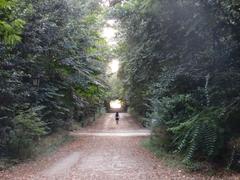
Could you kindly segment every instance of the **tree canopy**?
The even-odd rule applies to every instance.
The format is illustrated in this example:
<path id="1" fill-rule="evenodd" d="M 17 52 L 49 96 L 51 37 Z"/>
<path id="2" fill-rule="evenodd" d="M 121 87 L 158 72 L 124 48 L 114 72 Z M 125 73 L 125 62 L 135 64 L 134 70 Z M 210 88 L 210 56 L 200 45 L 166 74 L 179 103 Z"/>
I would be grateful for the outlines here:
<path id="1" fill-rule="evenodd" d="M 126 102 L 132 112 L 144 117 L 143 125 L 152 127 L 153 137 L 160 147 L 169 152 L 183 155 L 184 162 L 189 163 L 195 160 L 200 161 L 218 162 L 222 159 L 221 163 L 229 167 L 240 169 L 239 161 L 240 147 L 240 90 L 240 4 L 239 0 L 139 0 L 118 0 L 110 1 L 110 5 L 107 10 L 102 0 L 0 0 L 0 153 L 0 157 L 27 158 L 31 153 L 32 147 L 39 138 L 53 133 L 61 129 L 71 130 L 74 121 L 84 124 L 87 118 L 93 116 L 103 108 L 107 101 L 118 98 Z M 101 34 L 107 18 L 116 21 L 118 43 L 117 47 L 110 47 L 107 42 Z M 119 59 L 121 67 L 118 73 L 108 74 L 108 61 L 115 58 Z"/>
<path id="2" fill-rule="evenodd" d="M 49 134 L 60 128 L 69 129 L 74 120 L 82 122 L 89 116 L 93 116 L 102 107 L 105 95 L 106 87 L 106 83 L 104 82 L 107 53 L 103 50 L 108 47 L 105 41 L 101 36 L 101 27 L 103 23 L 104 10 L 99 1 L 82 1 L 48 0 L 34 1 L 30 0 L 18 1 L 10 1 L 0 0 L 0 7 L 1 11 L 0 16 L 0 50 L 1 54 L 0 61 L 0 149 L 1 155 L 10 155 L 21 156 L 22 151 L 32 143 L 34 139 L 45 134 Z"/>
<path id="3" fill-rule="evenodd" d="M 221 157 L 227 162 L 238 159 L 236 147 L 239 147 L 239 138 L 240 126 L 239 122 L 240 86 L 240 33 L 240 22 L 239 1 L 231 0 L 206 1 L 196 0 L 142 0 L 131 0 L 115 5 L 112 10 L 111 15 L 117 18 L 120 24 L 121 30 L 120 36 L 119 55 L 122 61 L 122 65 L 119 75 L 123 83 L 125 94 L 132 110 L 145 117 L 147 125 L 154 121 L 155 131 L 159 137 L 159 128 L 165 130 L 165 134 L 160 136 L 169 140 L 163 145 L 168 151 L 183 153 L 186 162 L 200 157 L 209 160 L 215 160 Z"/>

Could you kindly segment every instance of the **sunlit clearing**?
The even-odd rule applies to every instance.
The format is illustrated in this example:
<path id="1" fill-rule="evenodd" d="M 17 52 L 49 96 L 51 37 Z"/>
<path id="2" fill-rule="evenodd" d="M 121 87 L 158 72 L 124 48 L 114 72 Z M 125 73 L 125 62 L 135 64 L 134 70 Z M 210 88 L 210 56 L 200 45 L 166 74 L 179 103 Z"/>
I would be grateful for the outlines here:
<path id="1" fill-rule="evenodd" d="M 102 5 L 105 6 L 109 7 L 110 5 L 110 4 L 109 0 L 102 0 Z"/>
<path id="2" fill-rule="evenodd" d="M 104 27 L 103 30 L 102 34 L 103 38 L 105 38 L 108 44 L 111 45 L 116 45 L 116 42 L 114 38 L 115 38 L 117 32 L 116 29 L 115 29 L 111 27 Z"/>
<path id="3" fill-rule="evenodd" d="M 115 37 L 116 31 L 116 30 L 111 27 L 105 27 L 103 30 L 103 37 L 105 37 L 107 39 L 111 39 Z"/>
<path id="4" fill-rule="evenodd" d="M 116 20 L 112 19 L 108 20 L 107 21 L 106 23 L 108 24 L 106 25 L 113 26 L 116 24 Z"/>
<path id="5" fill-rule="evenodd" d="M 112 73 L 117 73 L 119 69 L 119 61 L 117 60 L 112 60 L 112 62 L 110 64 L 110 68 Z"/>
<path id="6" fill-rule="evenodd" d="M 122 105 L 120 100 L 115 100 L 110 102 L 110 107 L 113 109 L 119 109 L 123 106 Z"/>

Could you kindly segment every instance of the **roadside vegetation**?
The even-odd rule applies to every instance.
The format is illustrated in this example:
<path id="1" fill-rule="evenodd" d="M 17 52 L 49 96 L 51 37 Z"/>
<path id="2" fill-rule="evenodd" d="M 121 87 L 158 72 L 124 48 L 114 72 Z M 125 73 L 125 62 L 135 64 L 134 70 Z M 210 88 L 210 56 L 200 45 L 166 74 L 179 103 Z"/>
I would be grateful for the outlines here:
<path id="1" fill-rule="evenodd" d="M 42 0 L 38 1 L 30 0 L 0 0 L 0 114 L 0 159 L 25 159 L 31 156 L 36 146 L 46 138 L 54 133 L 72 129 L 72 124 L 76 121 L 84 125 L 86 120 L 92 117 L 102 109 L 107 87 L 105 81 L 105 69 L 108 55 L 105 50 L 107 47 L 106 41 L 101 37 L 101 28 L 104 21 L 103 16 L 105 11 L 100 1 L 92 0 L 73 0 L 69 1 L 63 0 Z"/>
<path id="2" fill-rule="evenodd" d="M 152 142 L 146 145 L 162 152 L 161 156 L 176 155 L 183 164 L 188 165 L 192 169 L 201 169 L 198 165 L 206 162 L 216 167 L 220 166 L 229 169 L 240 170 L 240 14 L 240 0 L 114 0 L 107 6 L 108 1 L 96 0 L 0 0 L 0 159 L 26 160 L 33 155 L 37 147 L 47 141 L 50 136 L 60 132 L 77 129 L 81 126 L 88 124 L 89 119 L 94 120 L 95 115 L 103 112 L 103 106 L 108 107 L 111 100 L 119 99 L 137 116 L 141 116 L 141 123 L 152 128 Z M 110 46 L 107 41 L 101 34 L 106 23 L 109 19 L 117 30 L 116 37 L 117 44 Z M 118 72 L 108 72 L 110 59 L 115 59 L 120 62 L 120 68 Z M 47 147 L 57 147 L 69 137 L 64 135 L 59 138 L 59 144 L 50 138 Z"/>
<path id="3" fill-rule="evenodd" d="M 130 0 L 122 3 L 117 3 L 112 9 L 111 15 L 117 19 L 120 27 L 118 52 L 121 60 L 121 68 L 119 73 L 123 86 L 123 95 L 127 100 L 132 111 L 144 117 L 147 124 L 152 125 L 154 139 L 158 144 L 159 148 L 163 148 L 170 153 L 177 153 L 183 156 L 182 161 L 186 164 L 190 164 L 195 161 L 202 162 L 206 161 L 210 163 L 233 169 L 240 169 L 240 113 L 240 33 L 240 1 L 232 0 L 204 1 L 200 0 Z"/>

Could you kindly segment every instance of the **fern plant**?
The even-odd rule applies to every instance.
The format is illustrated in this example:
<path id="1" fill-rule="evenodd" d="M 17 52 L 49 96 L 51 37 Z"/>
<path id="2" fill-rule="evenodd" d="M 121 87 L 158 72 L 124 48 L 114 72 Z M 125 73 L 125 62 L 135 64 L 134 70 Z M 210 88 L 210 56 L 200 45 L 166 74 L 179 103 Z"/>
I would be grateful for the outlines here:
<path id="1" fill-rule="evenodd" d="M 195 114 L 190 118 L 181 123 L 177 123 L 168 129 L 174 136 L 175 140 L 174 142 L 177 147 L 178 151 L 185 153 L 185 160 L 188 161 L 192 160 L 196 155 L 201 155 L 207 159 L 210 159 L 215 157 L 221 149 L 220 147 L 223 147 L 223 134 L 224 132 L 221 126 L 221 121 L 222 109 L 215 107 L 211 107 L 205 109 L 199 113 Z"/>
<path id="2" fill-rule="evenodd" d="M 184 154 L 185 160 L 188 162 L 192 160 L 196 157 L 202 157 L 209 160 L 217 156 L 223 146 L 224 140 L 223 141 L 224 132 L 222 127 L 224 110 L 218 107 L 207 107 L 203 108 L 189 95 L 177 95 L 170 97 L 164 97 L 158 100 L 152 100 L 153 112 L 148 116 L 154 121 L 153 134 L 161 139 L 160 141 L 163 141 L 168 144 L 168 148 L 172 151 L 178 152 Z M 165 130 L 165 136 L 155 133 L 164 132 Z M 165 141 L 166 133 L 168 136 L 168 142 Z"/>
<path id="3" fill-rule="evenodd" d="M 21 41 L 21 36 L 23 28 L 25 24 L 25 20 L 24 22 L 23 20 L 18 18 L 14 19 L 14 11 L 16 8 L 16 1 L 11 0 L 5 1 L 7 0 L 0 0 L 0 12 L 1 10 L 0 17 L 1 15 L 0 24 L 0 40 L 4 42 L 6 44 L 13 45 Z"/>

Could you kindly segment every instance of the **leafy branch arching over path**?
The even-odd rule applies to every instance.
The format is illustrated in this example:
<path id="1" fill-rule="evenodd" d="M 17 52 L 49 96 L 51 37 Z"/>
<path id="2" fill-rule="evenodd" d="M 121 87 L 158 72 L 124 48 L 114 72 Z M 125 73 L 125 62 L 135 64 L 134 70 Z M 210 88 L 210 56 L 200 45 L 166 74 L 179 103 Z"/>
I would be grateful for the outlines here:
<path id="1" fill-rule="evenodd" d="M 49 137 L 56 132 L 73 129 L 76 122 L 83 126 L 97 114 L 102 113 L 110 100 L 119 99 L 134 113 L 143 117 L 141 123 L 152 127 L 158 150 L 163 149 L 170 153 L 182 156 L 182 161 L 195 169 L 201 169 L 200 165 L 205 163 L 235 170 L 240 170 L 240 48 L 240 0 L 234 0 L 128 0 L 0 0 L 0 170 L 9 162 L 21 162 L 32 157 L 43 137 Z M 152 179 L 167 175 L 187 178 L 189 175 L 166 168 L 138 144 L 143 137 L 149 135 L 149 131 L 142 129 L 126 114 L 118 127 L 109 116 L 98 120 L 95 125 L 80 132 L 73 133 L 77 140 L 62 149 L 47 160 L 44 158 L 38 162 L 20 165 L 15 168 L 14 177 L 33 175 L 32 179 L 45 175 L 47 179 L 54 175 L 63 176 L 70 174 L 69 178 L 88 178 L 83 176 L 95 176 L 95 170 L 99 170 L 100 177 L 112 178 L 113 175 L 131 178 L 143 178 L 152 175 Z M 109 74 L 108 69 L 109 59 L 118 63 L 112 66 L 120 66 L 119 74 L 113 71 Z M 113 31 L 106 31 L 110 44 L 101 33 L 105 26 Z M 103 2 L 111 1 L 110 6 L 105 6 Z M 118 43 L 111 41 L 116 34 Z M 110 154 L 117 156 L 111 160 Z M 126 172 L 126 168 L 136 172 Z M 10 170 L 3 177 L 8 177 Z M 46 170 L 44 163 L 50 168 Z M 119 29 L 114 33 L 115 26 Z"/>

